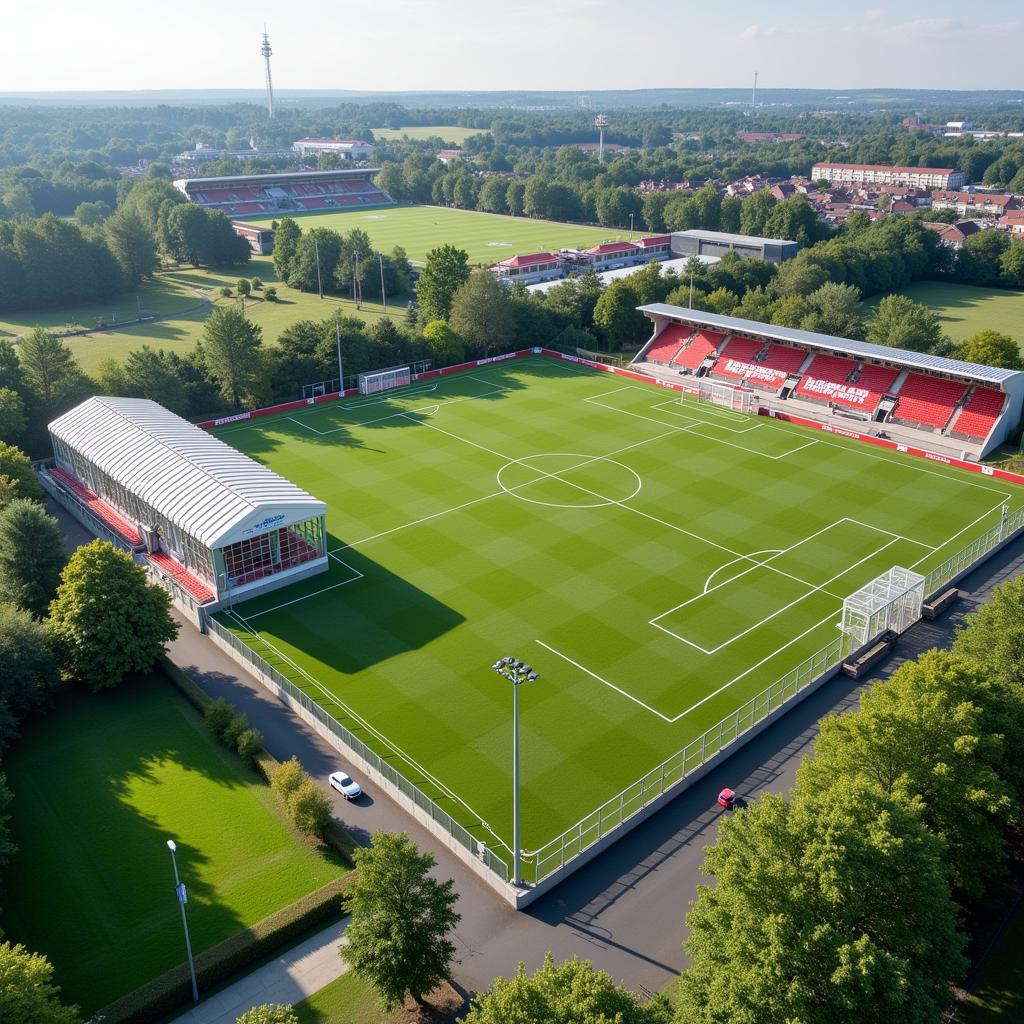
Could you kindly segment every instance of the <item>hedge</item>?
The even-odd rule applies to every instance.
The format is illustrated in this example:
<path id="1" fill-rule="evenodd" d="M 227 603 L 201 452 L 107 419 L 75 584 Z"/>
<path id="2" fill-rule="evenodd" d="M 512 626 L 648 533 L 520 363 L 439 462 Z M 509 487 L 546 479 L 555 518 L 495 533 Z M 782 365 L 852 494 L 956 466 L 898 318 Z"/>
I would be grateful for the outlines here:
<path id="1" fill-rule="evenodd" d="M 218 986 L 230 980 L 253 963 L 267 957 L 316 928 L 340 917 L 344 908 L 344 895 L 354 876 L 354 872 L 348 872 L 315 891 L 196 956 L 195 967 L 198 987 L 202 997 Z M 168 1017 L 191 1004 L 191 983 L 187 963 L 183 963 L 98 1011 L 94 1018 L 108 1024 L 147 1024 Z"/>

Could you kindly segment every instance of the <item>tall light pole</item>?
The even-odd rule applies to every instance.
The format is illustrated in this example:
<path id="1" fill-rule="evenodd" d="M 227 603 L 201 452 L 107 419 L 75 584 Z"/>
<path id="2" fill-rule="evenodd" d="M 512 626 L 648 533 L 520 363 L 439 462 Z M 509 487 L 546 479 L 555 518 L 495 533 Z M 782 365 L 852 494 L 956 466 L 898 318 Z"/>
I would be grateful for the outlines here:
<path id="1" fill-rule="evenodd" d="M 513 884 L 519 885 L 521 880 L 520 804 L 519 765 L 519 730 L 518 689 L 521 684 L 536 681 L 539 677 L 532 667 L 515 658 L 506 656 L 495 663 L 492 667 L 494 671 L 513 684 L 513 862 Z"/>
<path id="2" fill-rule="evenodd" d="M 344 385 L 340 336 L 340 327 L 336 319 L 335 329 L 336 337 L 336 345 L 339 376 L 339 397 L 344 398 Z"/>
<path id="3" fill-rule="evenodd" d="M 634 213 L 630 213 L 629 217 L 630 223 L 629 238 L 631 242 L 634 229 Z"/>
<path id="4" fill-rule="evenodd" d="M 321 275 L 321 269 L 318 245 L 318 240 L 314 239 L 315 258 L 317 275 L 318 289 L 319 298 L 322 300 L 324 296 Z"/>
<path id="5" fill-rule="evenodd" d="M 176 842 L 169 838 L 167 845 L 171 853 L 175 880 L 175 890 L 181 911 L 188 960 L 191 979 L 192 995 L 195 1002 L 199 1002 L 199 997 L 186 915 L 185 906 L 187 899 L 187 893 L 184 885 L 180 880 L 176 863 Z"/>
<path id="6" fill-rule="evenodd" d="M 378 252 L 378 256 L 380 269 L 380 274 L 382 298 L 383 310 L 385 314 L 387 311 L 384 273 L 383 256 L 382 252 Z"/>

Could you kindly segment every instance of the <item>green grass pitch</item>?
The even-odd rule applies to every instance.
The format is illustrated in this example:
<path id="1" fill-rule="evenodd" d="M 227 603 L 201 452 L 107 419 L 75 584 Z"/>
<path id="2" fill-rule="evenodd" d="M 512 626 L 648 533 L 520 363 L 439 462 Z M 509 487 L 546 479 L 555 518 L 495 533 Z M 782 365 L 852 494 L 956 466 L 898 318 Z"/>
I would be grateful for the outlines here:
<path id="1" fill-rule="evenodd" d="M 389 206 L 370 209 L 297 215 L 296 219 L 304 231 L 318 226 L 346 233 L 358 227 L 367 232 L 374 247 L 388 251 L 396 245 L 404 247 L 410 260 L 424 262 L 428 251 L 444 243 L 451 243 L 465 250 L 471 264 L 489 265 L 517 254 L 566 248 L 585 248 L 602 242 L 627 238 L 629 233 L 613 228 L 587 226 L 434 206 Z M 245 218 L 258 225 L 270 226 L 275 218 Z M 642 236 L 645 232 L 635 232 L 634 239 Z"/>
<path id="2" fill-rule="evenodd" d="M 414 385 L 400 392 L 325 405 L 222 429 L 220 437 L 327 501 L 332 562 L 329 573 L 241 604 L 221 619 L 338 718 L 506 857 L 511 837 L 511 693 L 490 666 L 506 653 L 531 662 L 542 678 L 521 691 L 524 846 L 535 851 L 832 640 L 844 597 L 895 565 L 930 568 L 997 521 L 1001 504 L 1022 500 L 1010 485 L 799 427 L 683 400 L 674 392 L 533 355 Z"/>
<path id="3" fill-rule="evenodd" d="M 30 724 L 4 762 L 15 800 L 12 811 L 13 838 L 19 850 L 5 870 L 2 923 L 7 938 L 48 954 L 65 1001 L 78 1003 L 87 1014 L 185 960 L 184 940 L 166 839 L 177 839 L 179 868 L 189 893 L 188 914 L 193 947 L 197 954 L 336 877 L 344 868 L 295 837 L 279 818 L 271 791 L 233 755 L 215 744 L 201 719 L 159 674 L 124 684 L 118 691 L 71 698 L 48 717 Z"/>

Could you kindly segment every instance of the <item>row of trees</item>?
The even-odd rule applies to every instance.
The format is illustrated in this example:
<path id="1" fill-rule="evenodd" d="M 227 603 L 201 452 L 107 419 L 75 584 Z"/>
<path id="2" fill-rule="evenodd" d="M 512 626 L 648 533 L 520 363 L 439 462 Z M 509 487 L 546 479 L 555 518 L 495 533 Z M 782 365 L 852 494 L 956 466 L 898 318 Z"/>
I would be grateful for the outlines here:
<path id="1" fill-rule="evenodd" d="M 998 587 L 991 603 L 969 617 L 950 651 L 929 651 L 865 693 L 857 710 L 824 719 L 813 753 L 801 766 L 790 799 L 769 794 L 723 823 L 703 868 L 714 884 L 701 887 L 688 917 L 692 966 L 682 977 L 677 1024 L 723 1021 L 871 1021 L 881 1019 L 937 1021 L 950 1000 L 950 987 L 965 971 L 961 916 L 1004 869 L 1009 836 L 1019 833 L 1024 782 L 1024 669 L 1019 653 L 1024 635 L 1024 579 Z"/>

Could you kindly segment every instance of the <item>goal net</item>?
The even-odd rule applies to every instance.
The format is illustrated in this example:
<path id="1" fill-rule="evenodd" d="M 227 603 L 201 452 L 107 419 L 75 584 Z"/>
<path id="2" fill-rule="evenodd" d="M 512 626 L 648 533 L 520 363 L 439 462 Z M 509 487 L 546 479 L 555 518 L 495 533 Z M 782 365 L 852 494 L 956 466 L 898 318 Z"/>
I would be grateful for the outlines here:
<path id="1" fill-rule="evenodd" d="M 359 374 L 358 379 L 359 392 L 364 395 L 375 394 L 390 389 L 407 385 L 412 381 L 410 366 L 406 366 L 376 372 Z"/>
<path id="2" fill-rule="evenodd" d="M 734 387 L 726 384 L 701 379 L 697 382 L 698 392 L 698 400 L 741 412 L 748 413 L 753 410 L 753 392 L 747 389 Z"/>
<path id="3" fill-rule="evenodd" d="M 853 647 L 859 647 L 886 630 L 902 633 L 921 617 L 926 577 L 909 569 L 894 567 L 844 600 L 841 630 L 851 638 Z"/>

